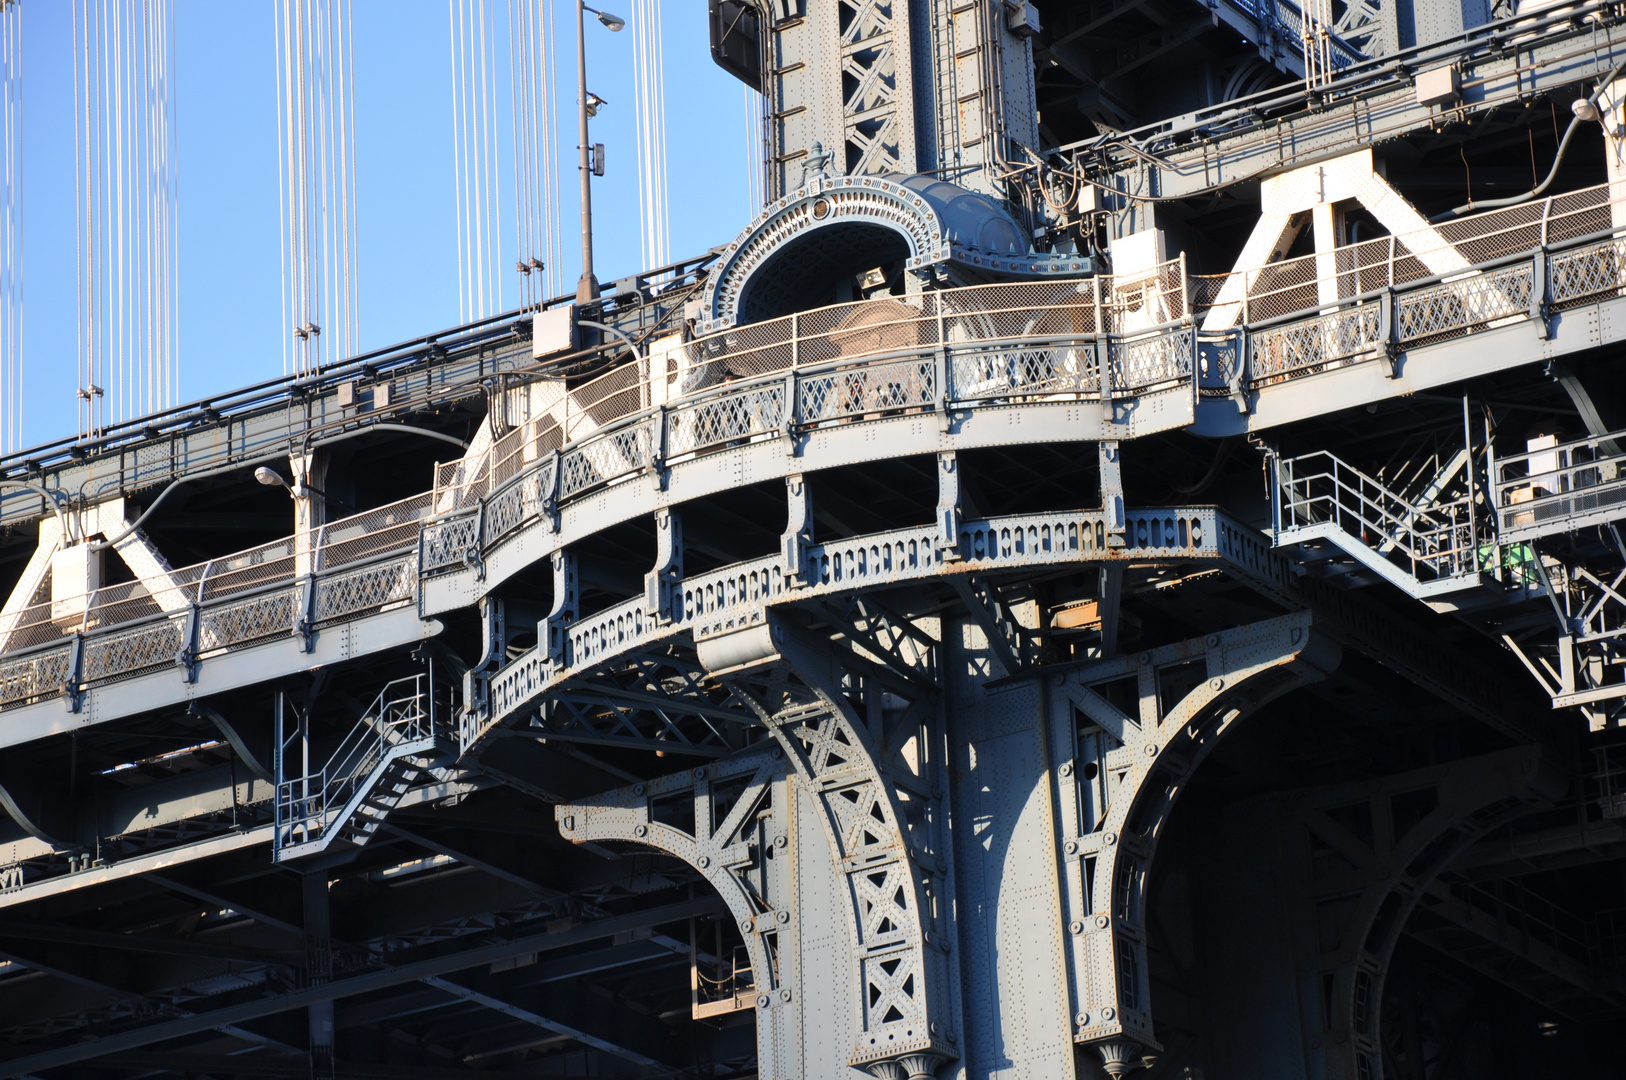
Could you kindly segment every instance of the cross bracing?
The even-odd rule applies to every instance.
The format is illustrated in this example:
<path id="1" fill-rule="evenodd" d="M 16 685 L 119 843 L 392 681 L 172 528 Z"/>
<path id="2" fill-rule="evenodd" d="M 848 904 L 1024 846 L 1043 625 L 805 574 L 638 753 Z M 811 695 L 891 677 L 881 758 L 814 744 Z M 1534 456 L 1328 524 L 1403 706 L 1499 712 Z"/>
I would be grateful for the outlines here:
<path id="1" fill-rule="evenodd" d="M 518 314 L 19 459 L 41 489 L 8 493 L 14 599 L 4 610 L 0 845 L 0 998 L 11 1074 L 403 1075 L 890 1076 L 1522 1076 L 1527 1051 L 1585 1075 L 1618 1026 L 1622 912 L 1615 618 L 1622 590 L 1616 516 L 1618 200 L 1608 125 L 1577 128 L 1563 155 L 1555 114 L 1618 108 L 1563 51 L 1585 35 L 1606 64 L 1614 15 L 1582 7 L 1471 32 L 1453 47 L 1461 109 L 1373 136 L 1368 145 L 1192 199 L 1096 206 L 1086 230 L 1062 188 L 944 191 L 903 175 L 795 167 L 752 225 L 707 257 L 624 281 L 575 315 L 570 349 Z M 1078 115 L 1107 126 L 1111 108 L 1161 109 L 1132 63 L 1155 48 L 1253 85 L 1231 22 L 1146 3 L 989 18 L 965 72 L 967 122 L 1021 106 L 1020 62 L 1053 94 L 1063 36 L 1092 21 L 1113 44 L 1068 62 L 1106 87 Z M 857 11 L 823 62 L 884 77 L 900 28 Z M 1490 36 L 1516 24 L 1532 105 L 1480 107 Z M 1367 68 L 1353 62 L 1293 88 L 1306 107 L 1266 112 L 1288 149 Z M 788 49 L 821 15 L 777 5 L 752 30 Z M 1386 56 L 1384 10 L 1347 8 L 1328 17 Z M 931 82 L 851 89 L 855 124 Z M 54 553 L 101 544 L 95 589 L 57 587 L 79 565 Z M 941 154 L 942 110 L 912 109 L 917 154 Z M 993 138 L 957 150 L 1011 166 L 1019 149 Z M 293 473 L 289 491 L 247 481 L 260 464 Z M 157 444 L 168 471 L 118 472 Z M 89 477 L 108 485 L 97 499 L 61 498 Z M 852 146 L 903 146 L 879 126 Z M 774 138 L 813 117 L 769 116 Z"/>

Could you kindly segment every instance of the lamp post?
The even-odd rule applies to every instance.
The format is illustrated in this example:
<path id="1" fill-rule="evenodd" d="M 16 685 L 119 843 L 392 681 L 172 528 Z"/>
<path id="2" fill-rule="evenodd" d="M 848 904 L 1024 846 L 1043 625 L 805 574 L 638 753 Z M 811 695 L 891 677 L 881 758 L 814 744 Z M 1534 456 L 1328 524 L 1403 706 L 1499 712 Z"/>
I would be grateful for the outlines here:
<path id="1" fill-rule="evenodd" d="M 589 7 L 581 0 L 577 0 L 577 31 L 579 148 L 579 157 L 582 246 L 582 272 L 576 295 L 577 303 L 587 303 L 597 298 L 598 286 L 594 275 L 591 206 L 591 149 L 588 126 L 589 111 L 589 95 L 587 91 L 585 68 L 586 63 L 584 13 L 591 11 L 605 27 L 614 32 L 621 30 L 626 23 L 617 16 Z"/>

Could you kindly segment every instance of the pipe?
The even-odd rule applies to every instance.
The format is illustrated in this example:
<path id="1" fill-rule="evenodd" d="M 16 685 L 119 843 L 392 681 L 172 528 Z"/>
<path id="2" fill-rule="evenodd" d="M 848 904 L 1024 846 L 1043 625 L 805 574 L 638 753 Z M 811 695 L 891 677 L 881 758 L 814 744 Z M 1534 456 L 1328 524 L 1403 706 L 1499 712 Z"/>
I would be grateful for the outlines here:
<path id="1" fill-rule="evenodd" d="M 634 360 L 642 360 L 637 345 L 629 335 L 614 326 L 596 321 L 584 319 L 577 319 L 577 325 L 595 328 L 610 333 L 624 342 L 632 353 Z"/>
<path id="2" fill-rule="evenodd" d="M 40 485 L 28 481 L 8 480 L 0 480 L 0 488 L 20 488 L 30 490 L 42 495 L 50 505 L 60 521 L 62 520 L 62 511 L 55 495 L 49 490 Z"/>
<path id="3" fill-rule="evenodd" d="M 262 463 L 280 460 L 284 454 L 266 456 L 179 478 L 167 486 L 137 519 L 115 537 L 90 545 L 90 550 L 97 551 L 116 546 L 139 529 L 169 494 L 183 484 L 252 467 Z M 402 431 L 419 434 L 449 442 L 466 450 L 467 443 L 452 436 L 428 429 L 400 424 L 379 423 L 303 446 L 304 451 L 383 429 Z M 18 483 L 8 481 L 0 483 Z"/>
<path id="4" fill-rule="evenodd" d="M 1558 146 L 1553 164 L 1546 178 L 1538 185 L 1529 191 L 1519 195 L 1478 202 L 1471 201 L 1430 218 L 1430 223 L 1438 223 L 1471 211 L 1494 209 L 1518 204 L 1540 196 L 1555 180 L 1571 138 L 1577 127 L 1583 123 L 1583 117 L 1577 113 L 1567 126 Z M 1626 70 L 1626 61 L 1614 69 L 1607 79 L 1601 80 L 1592 94 L 1586 100 L 1593 113 L 1593 119 L 1602 121 L 1596 110 L 1597 101 L 1608 87 Z"/>

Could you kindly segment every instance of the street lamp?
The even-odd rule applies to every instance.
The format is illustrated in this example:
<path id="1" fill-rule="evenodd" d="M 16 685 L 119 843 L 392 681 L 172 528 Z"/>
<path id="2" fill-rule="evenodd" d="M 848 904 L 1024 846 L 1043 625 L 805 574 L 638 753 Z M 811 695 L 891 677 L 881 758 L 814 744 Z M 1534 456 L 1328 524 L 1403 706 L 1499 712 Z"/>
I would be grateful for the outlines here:
<path id="1" fill-rule="evenodd" d="M 593 95 L 590 108 L 590 96 L 586 88 L 584 12 L 592 12 L 611 32 L 619 32 L 625 25 L 624 20 L 612 14 L 594 9 L 577 0 L 577 30 L 580 195 L 582 219 L 582 272 L 577 291 L 577 303 L 586 303 L 598 298 L 598 285 L 594 276 L 591 207 L 591 147 L 589 140 L 588 119 L 603 102 Z"/>
<path id="2" fill-rule="evenodd" d="M 261 485 L 284 488 L 295 500 L 315 495 L 326 503 L 354 510 L 352 504 L 330 496 L 325 492 L 314 487 L 301 479 L 292 484 L 280 475 L 277 471 L 266 466 L 258 466 L 253 473 L 254 479 Z"/>

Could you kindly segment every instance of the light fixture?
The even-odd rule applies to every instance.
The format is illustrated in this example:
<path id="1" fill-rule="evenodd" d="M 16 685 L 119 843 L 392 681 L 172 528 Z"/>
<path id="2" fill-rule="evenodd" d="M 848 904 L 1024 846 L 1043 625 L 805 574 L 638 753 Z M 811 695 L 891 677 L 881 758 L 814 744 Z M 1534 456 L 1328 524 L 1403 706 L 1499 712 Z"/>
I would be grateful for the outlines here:
<path id="1" fill-rule="evenodd" d="M 1599 113 L 1592 101 L 1587 98 L 1578 98 L 1571 102 L 1571 110 L 1575 117 L 1584 121 L 1595 121 L 1599 119 Z"/>
<path id="2" fill-rule="evenodd" d="M 253 474 L 256 481 L 264 486 L 279 486 L 292 491 L 291 485 L 276 471 L 266 466 L 260 466 L 255 469 Z"/>
<path id="3" fill-rule="evenodd" d="M 594 13 L 603 25 L 613 32 L 618 32 L 623 29 L 625 25 L 625 21 L 619 17 L 610 13 L 601 11 L 595 11 Z"/>
<path id="4" fill-rule="evenodd" d="M 592 92 L 588 92 L 586 96 L 586 112 L 589 117 L 596 117 L 599 107 L 609 103 Z"/>

